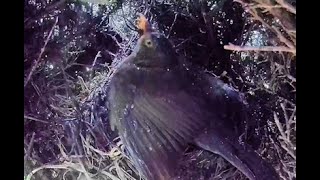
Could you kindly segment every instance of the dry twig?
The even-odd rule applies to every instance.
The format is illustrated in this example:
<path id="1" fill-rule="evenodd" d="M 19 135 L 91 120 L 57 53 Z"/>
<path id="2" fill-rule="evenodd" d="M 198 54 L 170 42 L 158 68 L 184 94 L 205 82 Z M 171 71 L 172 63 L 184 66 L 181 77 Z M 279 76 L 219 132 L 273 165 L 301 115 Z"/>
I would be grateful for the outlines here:
<path id="1" fill-rule="evenodd" d="M 287 52 L 296 53 L 294 49 L 291 49 L 284 46 L 264 46 L 260 47 L 244 46 L 237 46 L 230 43 L 229 45 L 225 45 L 224 47 L 226 50 L 241 51 L 259 51 L 276 52 Z"/>
<path id="2" fill-rule="evenodd" d="M 33 133 L 30 141 L 28 147 L 27 151 L 24 157 L 24 162 L 26 163 L 27 160 L 30 155 L 30 154 L 32 150 L 34 141 L 35 133 Z"/>

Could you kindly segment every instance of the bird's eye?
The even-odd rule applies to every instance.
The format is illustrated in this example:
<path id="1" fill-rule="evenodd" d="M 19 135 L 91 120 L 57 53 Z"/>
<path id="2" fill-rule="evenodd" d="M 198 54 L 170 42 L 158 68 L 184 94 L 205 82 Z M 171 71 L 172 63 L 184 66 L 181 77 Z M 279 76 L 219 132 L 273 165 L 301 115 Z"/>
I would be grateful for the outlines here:
<path id="1" fill-rule="evenodd" d="M 152 47 L 152 45 L 153 45 L 151 40 L 149 39 L 148 38 L 145 42 L 145 45 L 148 47 Z"/>

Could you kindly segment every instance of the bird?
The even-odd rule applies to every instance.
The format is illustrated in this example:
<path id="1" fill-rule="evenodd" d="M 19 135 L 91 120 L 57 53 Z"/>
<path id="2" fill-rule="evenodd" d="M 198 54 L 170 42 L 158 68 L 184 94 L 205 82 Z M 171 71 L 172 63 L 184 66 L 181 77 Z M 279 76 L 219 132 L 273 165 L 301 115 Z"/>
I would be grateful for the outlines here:
<path id="1" fill-rule="evenodd" d="M 112 131 L 117 131 L 132 162 L 146 180 L 170 180 L 175 178 L 176 174 L 177 162 L 182 156 L 186 148 L 192 145 L 221 156 L 242 172 L 249 180 L 278 180 L 279 176 L 273 166 L 265 160 L 248 145 L 239 140 L 239 134 L 234 124 L 247 118 L 245 99 L 242 94 L 230 85 L 226 84 L 217 77 L 181 59 L 169 39 L 154 29 L 144 15 L 140 14 L 137 23 L 140 35 L 136 45 L 131 54 L 122 60 L 115 69 L 108 82 L 109 90 L 107 97 L 108 101 L 109 117 Z"/>

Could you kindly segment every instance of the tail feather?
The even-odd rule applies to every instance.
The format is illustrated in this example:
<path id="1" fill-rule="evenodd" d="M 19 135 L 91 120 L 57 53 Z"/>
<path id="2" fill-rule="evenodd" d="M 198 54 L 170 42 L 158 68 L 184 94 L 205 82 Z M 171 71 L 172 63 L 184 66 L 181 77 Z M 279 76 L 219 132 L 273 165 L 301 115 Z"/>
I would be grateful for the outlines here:
<path id="1" fill-rule="evenodd" d="M 280 180 L 279 176 L 271 165 L 264 160 L 251 148 L 246 146 L 246 147 L 242 146 L 238 141 L 228 139 L 218 135 L 216 130 L 208 133 L 203 134 L 195 139 L 195 144 L 200 147 L 206 150 L 222 156 L 225 159 L 238 169 L 246 176 L 251 180 Z"/>

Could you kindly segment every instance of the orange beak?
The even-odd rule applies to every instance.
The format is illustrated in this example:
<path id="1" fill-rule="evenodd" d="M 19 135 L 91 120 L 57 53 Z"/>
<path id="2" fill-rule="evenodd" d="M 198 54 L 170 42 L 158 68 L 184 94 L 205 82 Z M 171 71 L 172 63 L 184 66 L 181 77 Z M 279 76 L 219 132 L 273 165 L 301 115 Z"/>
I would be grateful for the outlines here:
<path id="1" fill-rule="evenodd" d="M 138 19 L 137 20 L 137 26 L 138 30 L 140 30 L 142 34 L 142 35 L 146 34 L 146 33 L 151 31 L 151 26 L 150 24 L 144 15 L 140 14 Z"/>

